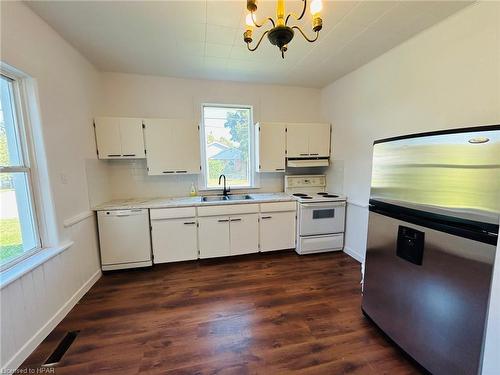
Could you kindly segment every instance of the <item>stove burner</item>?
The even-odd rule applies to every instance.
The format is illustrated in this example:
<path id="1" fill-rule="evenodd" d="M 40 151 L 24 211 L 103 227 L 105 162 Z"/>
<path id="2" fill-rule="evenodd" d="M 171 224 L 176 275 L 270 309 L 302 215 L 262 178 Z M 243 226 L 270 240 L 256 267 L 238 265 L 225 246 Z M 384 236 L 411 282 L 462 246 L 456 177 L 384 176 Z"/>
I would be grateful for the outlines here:
<path id="1" fill-rule="evenodd" d="M 304 199 L 313 199 L 313 197 L 305 195 L 306 196 L 302 196 L 299 198 Z"/>
<path id="2" fill-rule="evenodd" d="M 322 196 L 328 195 L 328 193 L 326 192 L 320 192 L 316 194 Z"/>
<path id="3" fill-rule="evenodd" d="M 294 195 L 292 196 L 301 197 L 306 197 L 309 195 L 302 193 L 295 193 L 291 195 Z"/>
<path id="4" fill-rule="evenodd" d="M 323 197 L 330 198 L 336 198 L 340 197 L 337 195 L 330 194 L 327 194 L 323 195 Z"/>

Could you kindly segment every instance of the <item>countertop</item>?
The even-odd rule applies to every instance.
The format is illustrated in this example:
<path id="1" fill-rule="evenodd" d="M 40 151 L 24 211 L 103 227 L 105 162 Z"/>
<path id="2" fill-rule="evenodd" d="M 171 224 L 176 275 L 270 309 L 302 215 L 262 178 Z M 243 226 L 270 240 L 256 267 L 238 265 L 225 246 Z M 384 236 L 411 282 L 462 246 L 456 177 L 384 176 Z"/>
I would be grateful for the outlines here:
<path id="1" fill-rule="evenodd" d="M 248 194 L 254 199 L 243 200 L 223 201 L 201 202 L 201 196 L 172 198 L 138 198 L 114 200 L 103 203 L 92 208 L 95 211 L 113 210 L 134 209 L 145 209 L 182 207 L 195 206 L 199 206 L 243 204 L 261 203 L 272 202 L 293 201 L 297 200 L 295 198 L 282 192 L 280 193 L 268 193 Z"/>

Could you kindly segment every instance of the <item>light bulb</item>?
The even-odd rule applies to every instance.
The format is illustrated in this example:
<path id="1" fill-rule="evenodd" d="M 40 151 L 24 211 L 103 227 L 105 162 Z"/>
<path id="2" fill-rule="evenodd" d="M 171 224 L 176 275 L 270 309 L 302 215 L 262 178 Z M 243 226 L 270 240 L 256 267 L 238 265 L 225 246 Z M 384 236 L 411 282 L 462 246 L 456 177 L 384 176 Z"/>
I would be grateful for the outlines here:
<path id="1" fill-rule="evenodd" d="M 320 0 L 312 0 L 310 6 L 310 11 L 313 16 L 314 16 L 321 12 L 322 8 L 322 1 Z"/>
<path id="2" fill-rule="evenodd" d="M 247 26 L 249 27 L 253 27 L 254 25 L 253 19 L 252 18 L 252 14 L 250 13 L 248 13 L 245 20 Z"/>

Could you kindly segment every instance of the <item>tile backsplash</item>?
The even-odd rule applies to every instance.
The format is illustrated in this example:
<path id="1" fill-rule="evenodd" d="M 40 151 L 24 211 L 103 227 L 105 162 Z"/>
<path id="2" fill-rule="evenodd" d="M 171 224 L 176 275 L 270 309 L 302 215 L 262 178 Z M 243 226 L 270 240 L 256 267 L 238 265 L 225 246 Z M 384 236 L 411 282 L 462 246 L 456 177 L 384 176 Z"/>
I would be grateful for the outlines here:
<path id="1" fill-rule="evenodd" d="M 193 182 L 198 191 L 199 185 L 199 175 L 148 176 L 147 171 L 146 160 L 142 159 L 130 160 L 105 160 L 87 159 L 86 164 L 89 189 L 89 198 L 91 206 L 115 199 L 138 198 L 171 197 L 177 197 L 188 196 Z M 260 173 L 259 178 L 259 189 L 252 189 L 253 192 L 278 192 L 283 191 L 284 187 L 283 173 Z"/>

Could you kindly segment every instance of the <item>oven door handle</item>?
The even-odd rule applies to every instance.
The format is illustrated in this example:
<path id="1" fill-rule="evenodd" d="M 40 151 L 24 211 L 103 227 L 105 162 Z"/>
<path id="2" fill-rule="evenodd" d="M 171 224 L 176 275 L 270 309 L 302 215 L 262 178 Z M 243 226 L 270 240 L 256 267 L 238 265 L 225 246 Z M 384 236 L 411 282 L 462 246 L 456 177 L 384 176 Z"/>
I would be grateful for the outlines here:
<path id="1" fill-rule="evenodd" d="M 345 202 L 334 202 L 336 203 L 331 202 L 329 203 L 322 203 L 324 204 L 318 203 L 309 203 L 311 204 L 304 203 L 300 203 L 300 205 L 301 207 L 317 209 L 329 209 L 339 207 L 343 207 L 345 206 Z"/>

